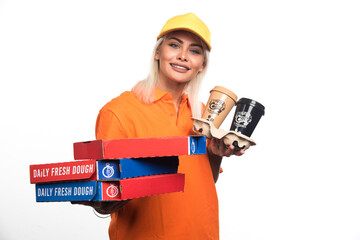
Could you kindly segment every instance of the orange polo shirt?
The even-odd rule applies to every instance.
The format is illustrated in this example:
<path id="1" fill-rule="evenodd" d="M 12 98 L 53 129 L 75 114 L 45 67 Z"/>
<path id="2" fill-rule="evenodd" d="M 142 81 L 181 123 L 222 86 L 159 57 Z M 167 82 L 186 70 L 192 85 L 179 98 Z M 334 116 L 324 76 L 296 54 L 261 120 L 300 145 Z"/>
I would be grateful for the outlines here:
<path id="1" fill-rule="evenodd" d="M 184 192 L 166 194 L 134 199 L 129 202 L 122 208 L 111 215 L 111 222 L 109 228 L 109 235 L 111 240 L 152 240 L 156 239 L 173 240 L 197 240 L 219 239 L 218 199 L 209 162 L 207 155 L 179 156 L 179 173 L 185 173 L 185 187 Z M 125 92 L 105 105 L 100 111 L 96 125 L 96 139 L 109 139 L 155 137 L 195 135 L 192 129 L 193 124 L 188 97 L 184 94 L 177 115 L 171 93 L 166 92 L 156 89 L 155 100 L 152 104 L 145 104 L 136 97 L 133 92 Z"/>

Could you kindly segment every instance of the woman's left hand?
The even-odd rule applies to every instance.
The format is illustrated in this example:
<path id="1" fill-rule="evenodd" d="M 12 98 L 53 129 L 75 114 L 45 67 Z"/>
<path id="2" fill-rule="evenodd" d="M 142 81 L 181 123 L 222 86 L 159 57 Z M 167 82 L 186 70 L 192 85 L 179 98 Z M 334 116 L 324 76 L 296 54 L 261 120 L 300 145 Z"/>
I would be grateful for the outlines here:
<path id="1" fill-rule="evenodd" d="M 213 138 L 209 141 L 207 148 L 211 170 L 212 170 L 213 177 L 215 184 L 217 181 L 221 170 L 220 166 L 222 161 L 223 156 L 229 157 L 233 155 L 240 156 L 244 154 L 245 150 L 235 150 L 235 147 L 232 145 L 228 147 L 227 148 L 223 141 L 224 140 Z"/>
<path id="2" fill-rule="evenodd" d="M 220 157 L 227 156 L 225 157 L 229 157 L 232 155 L 240 156 L 244 154 L 245 150 L 236 150 L 234 146 L 232 145 L 231 144 L 228 148 L 224 143 L 223 140 L 214 138 L 212 138 L 209 142 L 208 146 L 208 150 L 210 154 L 215 155 Z"/>

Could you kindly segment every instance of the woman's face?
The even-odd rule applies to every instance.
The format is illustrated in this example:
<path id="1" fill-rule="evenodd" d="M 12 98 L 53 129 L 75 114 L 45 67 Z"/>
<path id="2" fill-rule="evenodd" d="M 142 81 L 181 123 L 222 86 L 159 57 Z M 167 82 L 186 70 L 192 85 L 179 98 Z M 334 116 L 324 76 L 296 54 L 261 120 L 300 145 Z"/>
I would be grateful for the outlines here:
<path id="1" fill-rule="evenodd" d="M 172 83 L 185 84 L 192 80 L 198 73 L 203 71 L 205 66 L 205 50 L 202 46 L 199 38 L 193 34 L 185 31 L 176 31 L 168 34 L 156 53 L 155 59 L 159 61 L 159 80 L 164 84 Z"/>

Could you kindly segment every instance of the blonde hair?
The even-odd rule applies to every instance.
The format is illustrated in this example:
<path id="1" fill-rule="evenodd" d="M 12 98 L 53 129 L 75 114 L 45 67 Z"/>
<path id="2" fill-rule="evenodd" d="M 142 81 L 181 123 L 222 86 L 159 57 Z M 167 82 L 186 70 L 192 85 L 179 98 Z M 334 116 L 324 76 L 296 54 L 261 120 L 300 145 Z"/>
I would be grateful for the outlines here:
<path id="1" fill-rule="evenodd" d="M 166 36 L 163 36 L 157 41 L 154 47 L 151 57 L 150 71 L 146 79 L 140 81 L 134 86 L 132 90 L 139 99 L 145 103 L 150 104 L 154 101 L 155 88 L 158 81 L 159 73 L 159 62 L 155 59 L 155 55 L 158 49 L 163 42 Z M 189 82 L 186 86 L 184 92 L 188 94 L 192 115 L 194 117 L 201 117 L 202 105 L 198 98 L 200 87 L 203 79 L 206 73 L 206 70 L 209 63 L 209 51 L 207 48 L 205 43 L 201 39 L 201 44 L 205 50 L 204 63 L 204 67 L 203 71 L 199 72 L 196 77 Z"/>

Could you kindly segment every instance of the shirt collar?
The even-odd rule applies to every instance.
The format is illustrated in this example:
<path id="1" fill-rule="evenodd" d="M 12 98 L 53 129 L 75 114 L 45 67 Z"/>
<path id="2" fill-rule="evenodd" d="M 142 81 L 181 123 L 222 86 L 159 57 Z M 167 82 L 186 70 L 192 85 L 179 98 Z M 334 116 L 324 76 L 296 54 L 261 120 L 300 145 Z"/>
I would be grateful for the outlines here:
<path id="1" fill-rule="evenodd" d="M 156 88 L 155 87 L 154 102 L 155 102 L 166 96 L 167 96 L 172 99 L 172 94 L 168 92 L 166 92 L 160 89 Z M 182 96 L 182 102 L 186 101 L 188 105 L 189 103 L 189 99 L 188 94 L 184 93 Z"/>
<path id="2" fill-rule="evenodd" d="M 171 95 L 171 93 L 166 92 L 157 88 L 155 88 L 154 101 L 154 102 L 157 101 L 162 98 L 166 95 L 172 96 Z"/>

